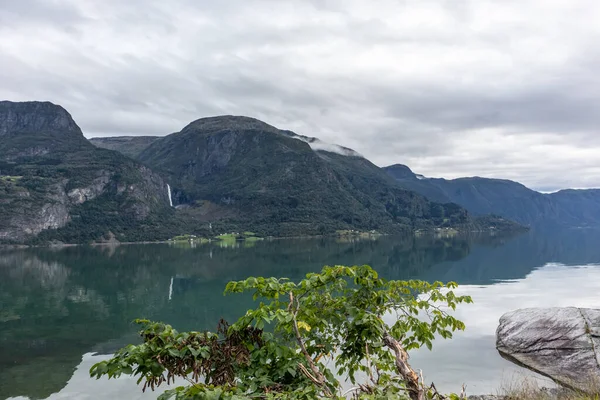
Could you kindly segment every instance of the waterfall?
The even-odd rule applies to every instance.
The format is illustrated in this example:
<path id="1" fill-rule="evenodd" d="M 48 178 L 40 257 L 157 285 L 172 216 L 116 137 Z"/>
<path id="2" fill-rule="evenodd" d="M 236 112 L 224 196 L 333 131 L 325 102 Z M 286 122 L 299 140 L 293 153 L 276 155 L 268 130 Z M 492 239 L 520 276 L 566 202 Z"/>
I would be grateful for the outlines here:
<path id="1" fill-rule="evenodd" d="M 173 288 L 173 282 L 174 280 L 172 276 L 171 278 L 169 288 L 169 294 L 168 298 L 170 302 L 172 300 Z"/>
<path id="2" fill-rule="evenodd" d="M 171 185 L 167 184 L 167 189 L 169 201 L 171 207 L 173 207 L 172 195 L 170 186 Z"/>

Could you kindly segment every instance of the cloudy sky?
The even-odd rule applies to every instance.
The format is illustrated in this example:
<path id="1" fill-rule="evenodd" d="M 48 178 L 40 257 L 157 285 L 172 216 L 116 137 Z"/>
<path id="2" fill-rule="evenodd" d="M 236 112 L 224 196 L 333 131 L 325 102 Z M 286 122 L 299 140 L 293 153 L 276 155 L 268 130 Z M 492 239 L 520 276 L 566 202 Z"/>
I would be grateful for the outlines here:
<path id="1" fill-rule="evenodd" d="M 474 175 L 515 179 L 544 192 L 565 187 L 600 187 L 600 2 L 593 0 L 168 0 L 0 0 L 0 100 L 48 100 L 62 105 L 69 110 L 88 137 L 122 135 L 162 135 L 177 131 L 196 118 L 224 114 L 253 116 L 278 127 L 354 148 L 380 166 L 402 162 L 421 174 L 451 178 Z"/>

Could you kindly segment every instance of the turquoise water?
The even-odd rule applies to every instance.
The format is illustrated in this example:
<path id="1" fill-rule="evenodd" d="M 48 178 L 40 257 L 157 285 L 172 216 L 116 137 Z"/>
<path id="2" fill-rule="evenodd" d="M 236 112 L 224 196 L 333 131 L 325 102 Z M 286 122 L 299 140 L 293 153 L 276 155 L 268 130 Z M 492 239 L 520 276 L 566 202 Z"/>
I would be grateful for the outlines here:
<path id="1" fill-rule="evenodd" d="M 296 279 L 327 264 L 370 264 L 388 279 L 454 280 L 461 285 L 459 291 L 473 296 L 475 304 L 460 308 L 456 315 L 467 324 L 467 330 L 449 341 L 436 341 L 433 352 L 425 350 L 412 354 L 411 363 L 444 391 L 459 391 L 462 383 L 466 383 L 470 394 L 491 392 L 523 371 L 500 358 L 494 348 L 494 334 L 500 314 L 521 307 L 546 306 L 577 306 L 600 307 L 600 232 L 588 230 L 532 232 L 514 237 L 482 236 L 444 238 L 384 237 L 374 241 L 296 240 L 263 241 L 228 247 L 211 244 L 194 247 L 163 244 L 105 247 L 72 247 L 57 249 L 0 250 L 0 398 L 61 399 L 108 399 L 157 398 L 157 393 L 142 394 L 132 379 L 94 381 L 87 377 L 89 367 L 124 345 L 138 340 L 132 320 L 139 317 L 169 322 L 180 330 L 213 329 L 220 317 L 233 321 L 250 306 L 245 296 L 222 296 L 226 282 L 252 276 L 276 276 Z"/>

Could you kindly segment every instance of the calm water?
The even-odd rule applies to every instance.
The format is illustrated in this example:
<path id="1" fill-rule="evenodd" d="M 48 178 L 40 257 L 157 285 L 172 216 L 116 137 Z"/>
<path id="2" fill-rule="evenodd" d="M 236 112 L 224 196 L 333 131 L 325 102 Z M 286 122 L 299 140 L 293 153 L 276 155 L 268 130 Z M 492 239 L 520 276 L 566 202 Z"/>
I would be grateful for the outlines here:
<path id="1" fill-rule="evenodd" d="M 464 381 L 470 394 L 496 391 L 501 384 L 523 371 L 500 358 L 494 348 L 494 334 L 500 314 L 521 307 L 574 305 L 600 308 L 600 231 L 573 230 L 561 232 L 532 232 L 515 237 L 403 238 L 384 237 L 376 241 L 340 242 L 331 240 L 263 241 L 250 247 L 222 248 L 215 244 L 190 248 L 167 245 L 137 245 L 97 248 L 80 247 L 10 251 L 0 251 L 0 398 L 61 399 L 154 399 L 157 393 L 143 395 L 131 378 L 95 381 L 88 378 L 89 367 L 127 343 L 137 342 L 136 327 L 129 322 L 138 317 L 166 321 L 180 330 L 213 329 L 219 318 L 234 320 L 250 306 L 247 297 L 221 295 L 226 282 L 256 275 L 298 278 L 327 264 L 370 264 L 388 279 L 454 280 L 461 284 L 459 291 L 473 295 L 476 304 L 462 306 L 456 315 L 467 324 L 467 331 L 448 341 L 436 341 L 433 352 L 419 351 L 412 355 L 412 365 L 423 370 L 428 381 L 433 380 L 443 391 L 458 391 Z"/>

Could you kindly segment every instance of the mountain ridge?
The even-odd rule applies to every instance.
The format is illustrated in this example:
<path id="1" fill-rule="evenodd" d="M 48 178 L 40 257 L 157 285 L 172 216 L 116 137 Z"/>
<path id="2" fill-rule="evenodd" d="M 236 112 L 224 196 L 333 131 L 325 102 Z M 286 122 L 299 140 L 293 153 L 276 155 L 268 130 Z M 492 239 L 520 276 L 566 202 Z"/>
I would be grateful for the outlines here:
<path id="1" fill-rule="evenodd" d="M 78 135 L 82 135 L 82 131 L 77 125 L 68 111 L 62 107 L 49 102 L 43 102 L 35 101 L 18 103 L 7 101 L 0 101 L 0 136 L 11 133 L 28 132 L 39 132 L 58 131 Z"/>
<path id="2" fill-rule="evenodd" d="M 476 177 L 469 177 L 452 179 L 434 178 L 421 178 L 401 163 L 382 168 L 402 186 L 409 190 L 413 190 L 435 201 L 448 202 L 453 202 L 466 208 L 475 215 L 494 213 L 526 225 L 533 226 L 549 225 L 571 227 L 596 226 L 600 225 L 600 189 L 564 189 L 551 193 L 542 193 L 529 188 L 522 184 L 511 180 Z"/>
<path id="3" fill-rule="evenodd" d="M 421 194 L 431 201 L 441 203 L 455 203 L 464 207 L 472 214 L 478 216 L 492 214 L 501 216 L 529 226 L 548 225 L 571 227 L 592 226 L 600 222 L 600 211 L 596 211 L 599 189 L 564 189 L 551 193 L 542 193 L 529 188 L 518 182 L 505 179 L 497 179 L 475 176 L 452 179 L 436 178 L 427 178 L 412 171 L 407 165 L 395 164 L 381 168 L 403 188 Z M 355 151 L 338 145 L 330 152 L 331 147 L 310 145 L 320 139 L 301 135 L 285 130 L 279 130 L 279 133 L 298 139 L 309 144 L 315 153 L 323 159 L 332 160 L 331 154 L 361 158 L 365 158 Z M 571 208 L 568 202 L 577 202 L 587 198 L 583 208 L 592 211 L 588 212 Z M 266 124 L 272 132 L 275 127 Z M 127 148 L 115 149 L 127 152 Z M 214 121 L 220 117 L 210 117 Z M 230 119 L 237 116 L 225 116 Z M 249 121 L 258 121 L 250 117 Z M 337 159 L 337 164 L 343 159 Z"/>
<path id="4" fill-rule="evenodd" d="M 419 195 L 401 188 L 382 171 L 373 165 L 371 184 L 359 178 L 357 171 L 365 171 L 363 166 L 350 171 L 346 166 L 326 160 L 325 154 L 336 153 L 313 149 L 307 139 L 299 140 L 293 132 L 281 130 L 252 118 L 233 116 L 219 116 L 199 119 L 185 126 L 181 131 L 156 140 L 139 154 L 138 160 L 166 175 L 172 183 L 175 204 L 193 207 L 207 205 L 228 208 L 240 224 L 253 226 L 252 230 L 275 236 L 287 236 L 296 231 L 308 234 L 318 234 L 341 229 L 351 229 L 393 231 L 400 228 L 405 229 L 432 227 L 444 223 L 467 223 L 469 217 L 456 206 L 432 205 Z M 438 210 L 440 220 L 434 223 L 432 207 Z"/>
<path id="5" fill-rule="evenodd" d="M 181 233 L 190 233 L 208 237 L 217 233 L 251 230 L 263 236 L 287 236 L 328 234 L 340 230 L 376 231 L 383 233 L 395 233 L 438 228 L 454 228 L 463 230 L 520 229 L 517 225 L 503 218 L 472 218 L 466 210 L 455 204 L 438 204 L 400 186 L 382 170 L 353 150 L 280 129 L 250 117 L 226 116 L 200 118 L 184 126 L 181 131 L 162 137 L 123 137 L 88 141 L 69 113 L 62 107 L 46 102 L 1 102 L 0 107 L 0 124 L 3 138 L 0 147 L 0 241 L 29 243 L 163 240 Z"/>

